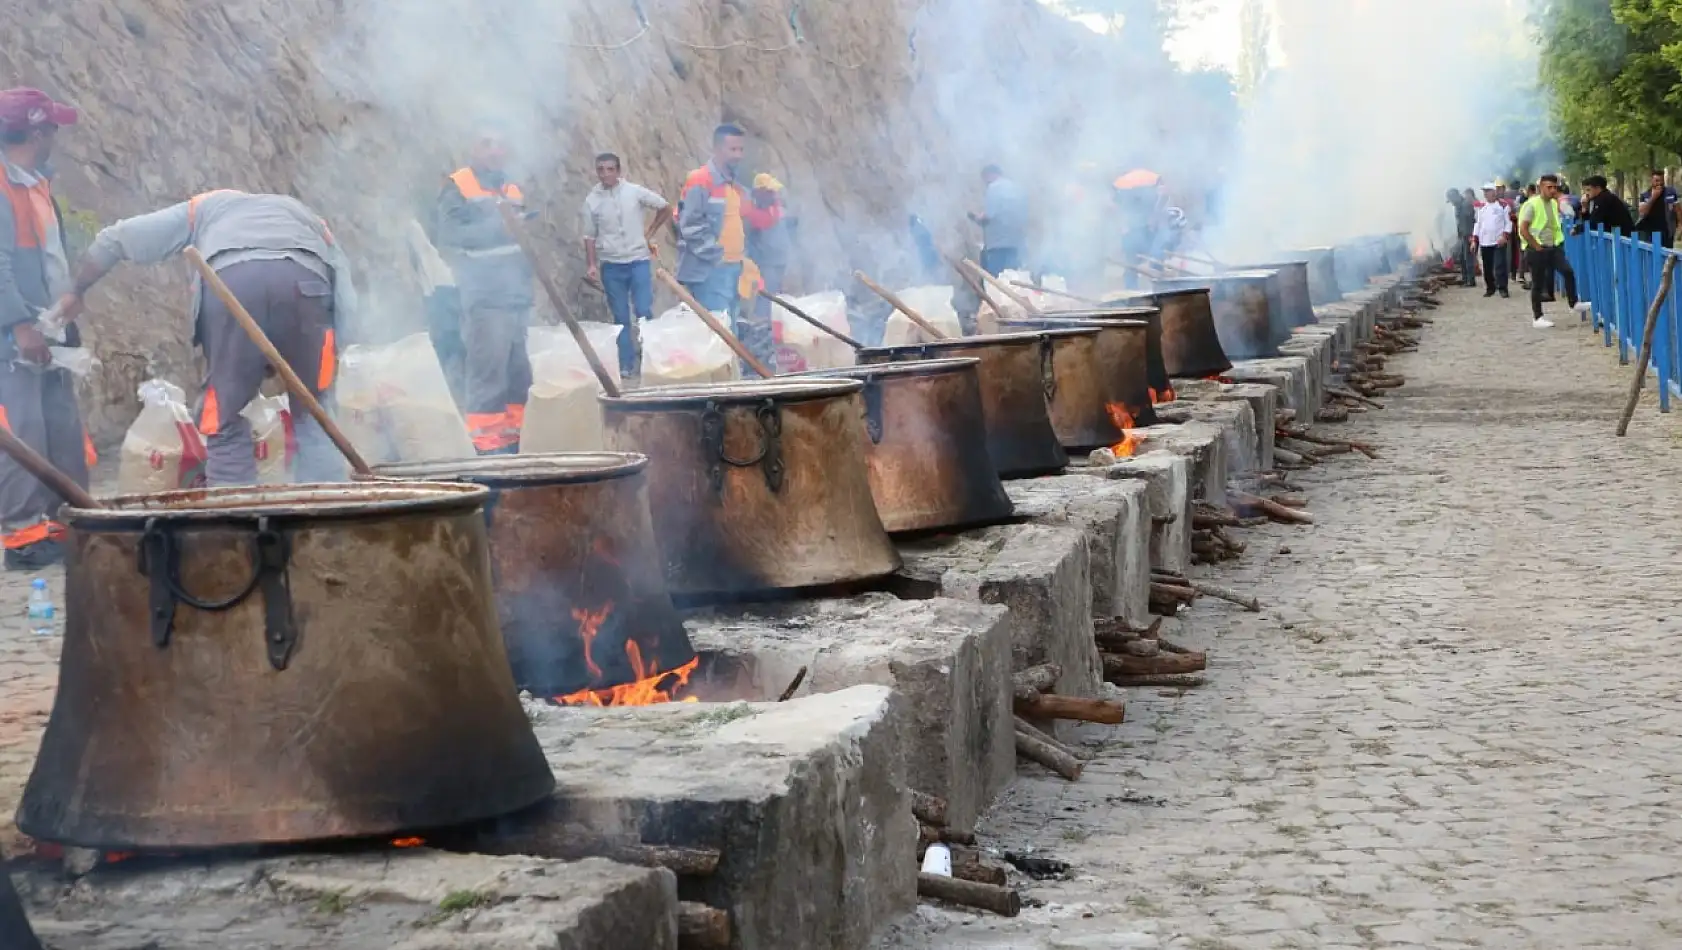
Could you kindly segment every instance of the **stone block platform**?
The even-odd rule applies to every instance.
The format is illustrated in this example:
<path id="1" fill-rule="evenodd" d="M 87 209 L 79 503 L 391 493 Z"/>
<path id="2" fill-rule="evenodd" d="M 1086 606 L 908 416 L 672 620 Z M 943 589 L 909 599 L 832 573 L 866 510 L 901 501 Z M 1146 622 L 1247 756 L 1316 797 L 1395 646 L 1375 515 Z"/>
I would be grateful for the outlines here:
<path id="1" fill-rule="evenodd" d="M 1149 623 L 1149 591 L 1151 520 L 1146 485 L 1142 482 L 1106 480 L 1089 468 L 1071 474 L 1007 482 L 1006 487 L 1019 517 L 1036 524 L 1063 525 L 1080 528 L 1086 536 L 1092 589 L 1092 609 L 1094 618 L 1118 617 L 1134 628 Z"/>

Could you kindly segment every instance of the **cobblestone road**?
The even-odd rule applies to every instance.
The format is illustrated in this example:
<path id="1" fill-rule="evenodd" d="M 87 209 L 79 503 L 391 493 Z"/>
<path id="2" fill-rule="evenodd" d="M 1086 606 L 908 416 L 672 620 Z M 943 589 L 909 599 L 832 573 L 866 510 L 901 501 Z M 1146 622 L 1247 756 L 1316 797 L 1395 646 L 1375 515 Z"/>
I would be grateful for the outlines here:
<path id="1" fill-rule="evenodd" d="M 1210 685 L 1177 700 L 1132 690 L 1128 721 L 1078 784 L 1024 777 L 992 815 L 988 838 L 1007 848 L 1037 847 L 1076 864 L 1074 880 L 1026 885 L 1025 896 L 1045 902 L 1011 921 L 924 909 L 885 944 L 899 950 L 982 948 L 1515 948 L 1682 948 L 1682 831 L 1675 774 L 1682 770 L 1682 665 L 1675 659 L 1682 636 L 1676 569 L 1682 562 L 1682 431 L 1645 403 L 1627 440 L 1612 435 L 1628 377 L 1573 319 L 1548 332 L 1532 330 L 1523 304 L 1451 289 L 1417 353 L 1391 361 L 1410 381 L 1384 410 L 1338 428 L 1387 448 L 1381 461 L 1341 460 L 1302 476 L 1318 525 L 1254 530 L 1246 559 L 1218 571 L 1224 582 L 1257 592 L 1271 609 L 1256 616 L 1200 601 L 1188 640 L 1212 650 Z"/>

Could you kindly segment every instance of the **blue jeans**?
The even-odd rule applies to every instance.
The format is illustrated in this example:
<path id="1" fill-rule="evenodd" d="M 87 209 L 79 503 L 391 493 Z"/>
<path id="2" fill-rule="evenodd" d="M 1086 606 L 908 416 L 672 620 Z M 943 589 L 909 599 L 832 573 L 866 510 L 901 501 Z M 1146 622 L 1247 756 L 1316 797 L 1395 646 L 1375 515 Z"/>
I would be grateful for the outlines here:
<path id="1" fill-rule="evenodd" d="M 635 375 L 637 368 L 637 354 L 635 318 L 648 319 L 652 317 L 652 292 L 651 261 L 644 260 L 627 263 L 602 262 L 600 266 L 601 281 L 613 319 L 622 328 L 618 340 L 618 351 L 621 374 L 625 376 Z"/>
<path id="2" fill-rule="evenodd" d="M 742 263 L 716 265 L 703 281 L 685 282 L 684 286 L 702 306 L 721 318 L 730 318 L 735 308 L 738 286 L 743 268 Z"/>

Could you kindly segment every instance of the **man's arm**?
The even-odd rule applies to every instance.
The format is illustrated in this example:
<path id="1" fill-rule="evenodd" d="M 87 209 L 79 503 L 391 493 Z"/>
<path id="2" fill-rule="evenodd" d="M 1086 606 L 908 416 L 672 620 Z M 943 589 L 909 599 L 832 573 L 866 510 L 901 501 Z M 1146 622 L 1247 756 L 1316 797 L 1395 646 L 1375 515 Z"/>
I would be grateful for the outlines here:
<path id="1" fill-rule="evenodd" d="M 655 211 L 655 215 L 644 231 L 645 241 L 652 243 L 660 228 L 672 220 L 673 214 L 673 206 L 660 195 L 647 188 L 638 186 L 637 196 L 643 208 Z"/>
<path id="2" fill-rule="evenodd" d="M 16 249 L 15 218 L 10 202 L 0 202 L 0 329 L 36 319 L 33 309 L 24 299 L 17 285 L 12 268 L 12 256 Z"/>
<path id="3" fill-rule="evenodd" d="M 461 250 L 478 250 L 502 246 L 511 243 L 500 216 L 490 202 L 469 202 L 453 182 L 446 182 L 438 201 L 436 244 L 440 247 Z"/>
<path id="4" fill-rule="evenodd" d="M 122 261 L 146 264 L 159 263 L 183 251 L 191 241 L 192 225 L 188 202 L 182 202 L 160 210 L 122 220 L 101 230 L 73 270 L 73 289 L 57 302 L 65 322 L 74 322 L 82 312 L 86 293 Z"/>
<path id="5" fill-rule="evenodd" d="M 1538 246 L 1531 229 L 1532 207 L 1527 204 L 1520 211 L 1518 215 L 1519 231 L 1522 242 L 1526 248 L 1534 248 Z"/>
<path id="6" fill-rule="evenodd" d="M 679 232 L 689 252 L 704 261 L 717 262 L 722 256 L 722 249 L 707 224 L 707 212 L 710 196 L 707 188 L 696 184 L 685 191 L 679 216 Z"/>
<path id="7" fill-rule="evenodd" d="M 599 282 L 599 264 L 597 252 L 597 240 L 599 233 L 589 200 L 587 197 L 581 210 L 580 225 L 581 238 L 586 262 L 586 278 L 593 282 Z"/>

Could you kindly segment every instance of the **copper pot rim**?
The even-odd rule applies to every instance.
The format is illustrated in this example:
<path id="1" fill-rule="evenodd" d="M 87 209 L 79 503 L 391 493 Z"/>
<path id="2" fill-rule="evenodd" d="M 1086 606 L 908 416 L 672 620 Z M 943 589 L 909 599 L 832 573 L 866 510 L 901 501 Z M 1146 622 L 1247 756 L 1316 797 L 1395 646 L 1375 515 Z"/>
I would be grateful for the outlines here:
<path id="1" fill-rule="evenodd" d="M 1166 287 L 1152 292 L 1151 296 L 1160 302 L 1161 298 L 1183 297 L 1198 294 L 1202 294 L 1207 296 L 1210 292 L 1210 288 L 1204 287 L 1184 286 L 1186 287 Z M 1166 279 L 1166 281 L 1158 281 L 1154 283 L 1162 283 L 1169 282 L 1176 279 Z"/>
<path id="2" fill-rule="evenodd" d="M 154 522 L 195 524 L 245 522 L 263 518 L 287 521 L 362 520 L 377 516 L 475 511 L 487 501 L 489 490 L 476 484 L 417 481 L 366 481 L 360 482 L 202 488 L 155 493 L 118 495 L 101 499 L 106 507 L 95 509 L 65 507 L 61 518 L 71 527 L 98 530 L 139 530 Z"/>
<path id="3" fill-rule="evenodd" d="M 799 377 L 778 377 L 771 379 L 734 381 L 708 384 L 667 386 L 625 391 L 618 397 L 597 396 L 604 410 L 623 412 L 646 412 L 701 408 L 708 404 L 729 405 L 756 405 L 768 399 L 783 404 L 832 399 L 847 396 L 862 390 L 862 382 L 850 379 L 823 379 Z"/>
<path id="4" fill-rule="evenodd" d="M 924 354 L 931 351 L 997 346 L 1018 346 L 1038 344 L 1043 341 L 1043 333 L 1035 331 L 1011 333 L 979 335 L 949 338 L 923 343 L 861 348 L 857 351 L 860 356 L 871 355 L 885 355 L 890 357 Z"/>
<path id="5" fill-rule="evenodd" d="M 1090 337 L 1095 338 L 1103 332 L 1105 328 L 1087 323 L 1086 325 L 1043 329 L 1037 330 L 1036 334 L 1046 339 L 1070 339 L 1080 337 Z"/>
<path id="6" fill-rule="evenodd" d="M 801 377 L 834 378 L 869 380 L 893 377 L 918 377 L 943 375 L 975 370 L 982 361 L 976 357 L 946 357 L 937 359 L 913 360 L 806 371 L 797 375 Z"/>
<path id="7" fill-rule="evenodd" d="M 398 463 L 376 466 L 373 473 L 375 479 L 404 481 L 463 482 L 493 488 L 594 483 L 632 476 L 644 471 L 649 463 L 648 456 L 637 453 L 602 452 L 598 451 L 499 456 Z"/>
<path id="8" fill-rule="evenodd" d="M 1311 262 L 1306 259 L 1288 259 L 1255 264 L 1235 265 L 1233 270 L 1242 271 L 1275 270 L 1283 270 L 1289 268 L 1299 268 L 1306 269 Z"/>
<path id="9" fill-rule="evenodd" d="M 1055 330 L 1072 327 L 1085 328 L 1095 328 L 1101 331 L 1123 329 L 1148 330 L 1150 325 L 1148 319 L 1138 319 L 1094 317 L 1055 317 L 1049 315 L 1034 317 L 1010 318 L 1000 321 L 1003 325 L 1039 327 L 1050 330 Z M 1160 314 L 1160 310 L 1152 309 L 1146 313 L 1154 315 Z"/>
<path id="10" fill-rule="evenodd" d="M 1243 282 L 1264 281 L 1275 276 L 1276 271 L 1271 269 L 1246 269 L 1244 270 L 1227 271 L 1219 274 L 1198 275 L 1176 278 L 1164 278 L 1156 283 L 1171 286 L 1179 284 Z"/>

